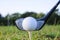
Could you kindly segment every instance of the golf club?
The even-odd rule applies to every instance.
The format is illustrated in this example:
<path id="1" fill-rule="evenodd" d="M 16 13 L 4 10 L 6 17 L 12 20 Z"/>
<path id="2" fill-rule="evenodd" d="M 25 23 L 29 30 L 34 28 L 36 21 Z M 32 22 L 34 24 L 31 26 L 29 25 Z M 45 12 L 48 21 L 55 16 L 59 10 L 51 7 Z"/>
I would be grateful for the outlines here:
<path id="1" fill-rule="evenodd" d="M 60 0 L 56 4 L 54 7 L 47 13 L 47 15 L 44 16 L 45 16 L 39 19 L 36 19 L 32 17 L 20 18 L 20 19 L 18 19 L 15 22 L 16 23 L 18 29 L 20 29 L 20 30 L 27 30 L 28 31 L 29 30 L 29 31 L 38 30 L 42 29 L 45 24 L 49 18 L 55 10 L 59 4 L 60 2 Z M 30 20 L 28 21 L 28 20 Z M 30 19 L 29 19 L 30 18 Z M 34 22 L 33 22 L 34 21 Z M 37 23 L 36 22 L 37 22 Z M 35 26 L 34 26 L 35 25 Z M 37 25 L 37 26 L 36 25 Z"/>

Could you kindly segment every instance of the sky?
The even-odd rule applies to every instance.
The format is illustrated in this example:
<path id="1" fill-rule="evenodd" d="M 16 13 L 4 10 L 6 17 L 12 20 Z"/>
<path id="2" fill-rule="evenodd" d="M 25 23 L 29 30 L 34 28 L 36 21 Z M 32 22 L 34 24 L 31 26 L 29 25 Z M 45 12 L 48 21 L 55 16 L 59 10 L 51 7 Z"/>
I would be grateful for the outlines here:
<path id="1" fill-rule="evenodd" d="M 18 12 L 22 14 L 23 13 L 28 11 L 31 12 L 31 11 L 39 13 L 42 12 L 46 13 L 60 0 L 0 0 L 0 14 L 2 14 L 2 16 L 6 16 L 7 14 L 11 14 L 10 15 L 16 12 Z M 60 4 L 57 8 L 60 10 Z"/>

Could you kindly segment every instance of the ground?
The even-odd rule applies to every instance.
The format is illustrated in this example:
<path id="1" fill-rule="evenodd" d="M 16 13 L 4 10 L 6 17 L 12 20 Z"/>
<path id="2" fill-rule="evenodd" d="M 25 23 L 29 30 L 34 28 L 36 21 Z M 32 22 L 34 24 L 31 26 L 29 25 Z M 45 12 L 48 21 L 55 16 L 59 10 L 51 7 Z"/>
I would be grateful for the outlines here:
<path id="1" fill-rule="evenodd" d="M 37 31 L 32 31 L 32 40 L 60 40 L 60 25 L 45 25 L 41 30 Z M 0 40 L 29 40 L 29 37 L 27 32 L 25 31 L 18 30 L 16 26 L 0 26 Z"/>

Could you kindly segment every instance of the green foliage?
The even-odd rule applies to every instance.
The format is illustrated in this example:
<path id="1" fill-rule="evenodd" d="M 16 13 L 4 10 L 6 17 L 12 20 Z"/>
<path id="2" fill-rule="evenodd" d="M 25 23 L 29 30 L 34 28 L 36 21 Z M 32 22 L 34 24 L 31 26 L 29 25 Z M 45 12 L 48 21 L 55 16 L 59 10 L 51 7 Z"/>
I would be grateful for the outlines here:
<path id="1" fill-rule="evenodd" d="M 2 15 L 0 13 L 0 18 L 2 18 Z"/>
<path id="2" fill-rule="evenodd" d="M 37 13 L 33 12 L 26 12 L 20 16 L 22 17 L 20 18 L 24 18 L 30 16 L 31 16 L 35 18 L 36 18 Z"/>
<path id="3" fill-rule="evenodd" d="M 15 20 L 21 18 L 25 18 L 29 16 L 33 17 L 37 19 L 39 19 L 45 16 L 45 15 L 42 11 L 41 13 L 31 12 L 26 12 L 22 14 L 21 14 L 17 12 L 18 13 L 14 13 L 11 15 L 7 14 L 7 16 L 3 17 L 2 16 L 0 13 L 0 25 L 6 25 L 4 26 L 9 25 L 15 25 Z M 60 24 L 60 16 L 58 16 L 58 12 L 59 14 L 58 9 L 56 9 L 48 20 L 47 23 L 48 24 L 52 24 L 57 25 L 55 24 Z"/>
<path id="4" fill-rule="evenodd" d="M 37 18 L 41 18 L 46 14 L 42 13 L 38 13 L 40 14 L 37 14 Z"/>
<path id="5" fill-rule="evenodd" d="M 50 17 L 47 22 L 47 24 L 54 24 L 55 25 L 60 23 L 59 20 L 60 22 L 60 16 L 58 16 L 58 9 L 56 9 Z"/>

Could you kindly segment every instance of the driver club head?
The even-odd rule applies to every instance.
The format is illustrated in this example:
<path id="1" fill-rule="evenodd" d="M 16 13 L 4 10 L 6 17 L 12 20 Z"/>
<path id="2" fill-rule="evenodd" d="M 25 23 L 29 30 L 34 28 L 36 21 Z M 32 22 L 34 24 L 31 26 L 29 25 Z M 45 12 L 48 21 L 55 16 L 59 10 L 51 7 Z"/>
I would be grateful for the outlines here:
<path id="1" fill-rule="evenodd" d="M 42 29 L 45 24 L 49 18 L 55 10 L 60 3 L 60 0 L 59 0 L 55 6 L 47 13 L 48 14 L 43 17 L 39 19 L 36 19 L 32 17 L 29 19 L 29 17 L 27 18 L 28 17 L 24 18 L 21 18 L 16 20 L 15 22 L 17 26 L 17 28 L 21 30 L 25 30 L 28 31 L 29 30 L 34 31 Z M 26 22 L 23 20 L 28 19 L 30 20 L 26 20 Z M 24 22 L 23 23 L 23 21 L 24 21 Z M 35 21 L 35 22 L 34 23 L 34 21 Z M 35 25 L 35 26 L 34 27 L 34 25 Z M 25 26 L 25 27 L 24 28 L 24 26 Z"/>
<path id="2" fill-rule="evenodd" d="M 30 32 L 32 30 L 32 31 L 39 30 L 40 28 L 42 28 L 43 24 L 45 23 L 42 19 L 41 21 L 36 21 L 37 22 L 37 24 L 34 23 L 34 22 L 32 22 L 33 24 L 30 25 L 31 30 L 29 29 Z M 25 29 L 24 29 L 24 27 L 23 27 L 22 23 L 23 23 L 24 20 L 25 18 L 20 18 L 20 19 L 18 19 L 15 21 L 16 25 L 19 30 L 25 30 L 25 29 L 28 29 L 25 27 Z M 36 26 L 34 30 L 33 29 L 34 27 L 32 26 L 33 28 L 31 28 L 31 25 L 33 25 Z M 24 23 L 25 25 L 24 26 L 29 25 L 29 24 L 26 24 L 26 22 Z M 29 23 L 31 23 L 31 21 Z M 33 17 L 32 17 L 33 18 Z M 36 20 L 36 19 L 35 19 Z M 35 24 L 35 25 L 34 24 Z M 37 25 L 37 26 L 36 25 Z"/>

